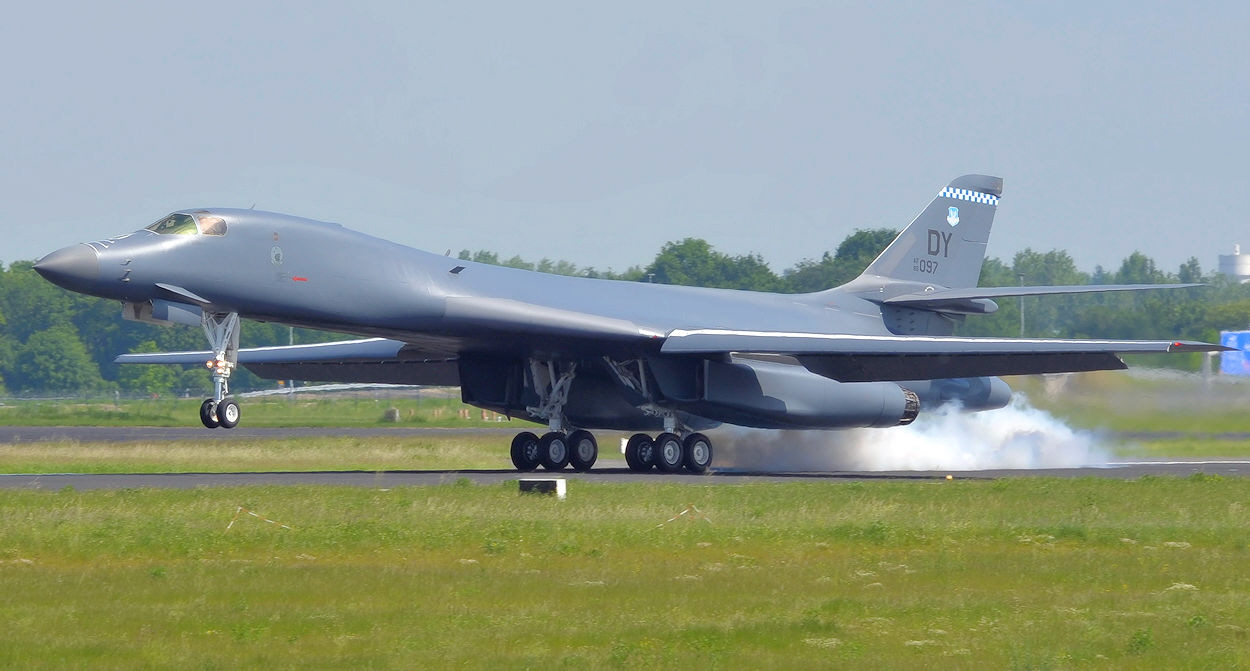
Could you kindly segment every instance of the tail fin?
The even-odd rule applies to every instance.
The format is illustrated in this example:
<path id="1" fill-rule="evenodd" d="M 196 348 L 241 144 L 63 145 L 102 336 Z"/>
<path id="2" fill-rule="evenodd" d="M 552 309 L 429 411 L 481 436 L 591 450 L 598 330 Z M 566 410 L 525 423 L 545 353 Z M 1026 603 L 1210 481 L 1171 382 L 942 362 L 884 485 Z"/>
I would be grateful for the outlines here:
<path id="1" fill-rule="evenodd" d="M 966 175 L 953 180 L 934 199 L 865 270 L 864 275 L 894 280 L 913 281 L 953 288 L 969 288 L 977 286 L 991 227 L 1003 184 L 1002 178 L 980 175 Z"/>

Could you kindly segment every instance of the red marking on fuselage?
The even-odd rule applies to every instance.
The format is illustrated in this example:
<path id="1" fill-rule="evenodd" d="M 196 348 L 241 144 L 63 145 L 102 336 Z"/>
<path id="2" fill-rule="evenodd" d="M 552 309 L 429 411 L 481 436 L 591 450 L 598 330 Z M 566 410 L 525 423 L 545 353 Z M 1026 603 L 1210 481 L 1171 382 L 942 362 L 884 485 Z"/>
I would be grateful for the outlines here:
<path id="1" fill-rule="evenodd" d="M 294 276 L 293 275 L 292 280 L 298 282 L 307 282 L 309 278 L 298 276 Z"/>

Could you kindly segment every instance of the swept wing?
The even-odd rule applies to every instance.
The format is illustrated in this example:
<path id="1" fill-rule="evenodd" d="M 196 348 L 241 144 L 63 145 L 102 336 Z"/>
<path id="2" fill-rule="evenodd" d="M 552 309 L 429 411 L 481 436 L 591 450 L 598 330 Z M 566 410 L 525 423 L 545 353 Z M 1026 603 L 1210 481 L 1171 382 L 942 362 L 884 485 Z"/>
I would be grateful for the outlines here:
<path id="1" fill-rule="evenodd" d="M 807 370 L 843 382 L 892 381 L 1121 369 L 1127 367 L 1117 354 L 1224 351 L 1225 347 L 1200 342 L 1170 341 L 1022 339 L 940 336 L 865 335 L 714 330 L 672 331 L 661 348 L 663 354 L 713 356 L 728 353 L 773 354 L 794 356 Z"/>

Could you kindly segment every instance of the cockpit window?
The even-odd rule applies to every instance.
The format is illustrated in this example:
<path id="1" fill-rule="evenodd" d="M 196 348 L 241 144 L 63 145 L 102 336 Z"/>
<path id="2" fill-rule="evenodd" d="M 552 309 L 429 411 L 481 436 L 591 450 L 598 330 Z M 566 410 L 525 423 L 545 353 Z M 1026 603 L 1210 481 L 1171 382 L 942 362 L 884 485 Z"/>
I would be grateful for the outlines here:
<path id="1" fill-rule="evenodd" d="M 146 228 L 159 234 L 196 234 L 199 232 L 196 226 L 195 221 L 189 214 L 174 213 Z"/>
<path id="2" fill-rule="evenodd" d="M 226 222 L 221 217 L 205 214 L 199 215 L 197 227 L 197 218 L 189 214 L 181 213 L 174 213 L 146 228 L 158 234 L 199 234 L 219 236 L 224 235 L 227 229 Z"/>
<path id="3" fill-rule="evenodd" d="M 220 217 L 209 215 L 202 215 L 198 217 L 201 234 L 210 235 L 220 236 L 226 234 L 226 222 Z"/>

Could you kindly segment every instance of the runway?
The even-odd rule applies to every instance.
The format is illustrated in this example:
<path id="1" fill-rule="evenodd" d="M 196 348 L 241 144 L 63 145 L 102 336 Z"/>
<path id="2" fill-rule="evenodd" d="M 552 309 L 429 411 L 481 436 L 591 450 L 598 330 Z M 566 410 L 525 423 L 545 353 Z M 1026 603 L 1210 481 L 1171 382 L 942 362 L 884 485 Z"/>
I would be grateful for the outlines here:
<path id="1" fill-rule="evenodd" d="M 78 490 L 145 488 L 192 489 L 202 487 L 281 485 L 328 485 L 384 488 L 446 484 L 464 479 L 483 486 L 530 477 L 562 477 L 573 482 L 659 482 L 699 485 L 725 485 L 772 482 L 812 481 L 819 482 L 890 480 L 944 481 L 949 476 L 954 479 L 992 479 L 1022 477 L 1088 477 L 1134 479 L 1149 476 L 1185 477 L 1197 473 L 1234 477 L 1250 476 L 1250 459 L 1164 459 L 1117 461 L 1102 466 L 1052 469 L 1004 469 L 969 471 L 791 472 L 744 472 L 722 469 L 703 476 L 680 474 L 632 473 L 622 459 L 601 458 L 595 469 L 587 474 L 567 470 L 554 474 L 543 471 L 525 474 L 511 469 L 485 470 L 326 471 L 302 472 L 108 474 L 51 473 L 47 474 L 0 474 L 0 488 L 17 489 L 59 490 L 68 487 Z M 312 436 L 391 437 L 477 434 L 511 436 L 517 428 L 492 427 L 459 429 L 435 428 L 238 428 L 232 431 L 212 431 L 189 427 L 0 427 L 0 443 L 25 443 L 67 441 L 100 442 L 272 439 Z"/>

